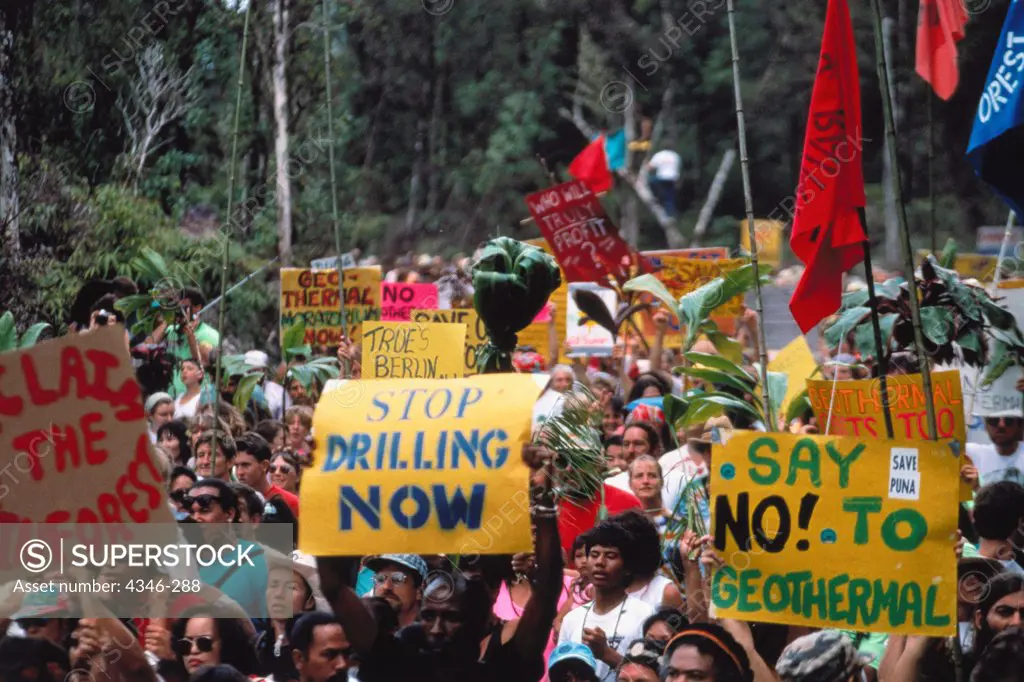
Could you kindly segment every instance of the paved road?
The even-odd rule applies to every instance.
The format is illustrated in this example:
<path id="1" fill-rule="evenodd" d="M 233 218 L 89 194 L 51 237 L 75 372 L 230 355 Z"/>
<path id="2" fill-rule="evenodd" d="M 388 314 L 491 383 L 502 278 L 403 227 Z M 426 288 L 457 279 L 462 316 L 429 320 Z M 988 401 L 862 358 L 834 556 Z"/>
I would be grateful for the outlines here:
<path id="1" fill-rule="evenodd" d="M 767 345 L 770 350 L 779 350 L 800 335 L 800 330 L 793 319 L 788 306 L 789 300 L 793 292 L 793 287 L 784 288 L 774 285 L 768 285 L 762 288 L 764 307 L 765 332 L 767 341 Z M 807 335 L 807 341 L 813 352 L 817 347 L 817 333 L 815 329 Z M 747 305 L 752 307 L 754 298 L 751 292 L 747 297 Z"/>

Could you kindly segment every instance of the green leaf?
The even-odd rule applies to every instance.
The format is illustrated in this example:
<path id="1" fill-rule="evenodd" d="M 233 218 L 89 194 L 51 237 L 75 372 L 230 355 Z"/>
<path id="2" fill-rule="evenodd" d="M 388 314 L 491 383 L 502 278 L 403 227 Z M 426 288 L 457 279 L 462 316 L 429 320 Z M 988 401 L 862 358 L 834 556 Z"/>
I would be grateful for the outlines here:
<path id="1" fill-rule="evenodd" d="M 702 400 L 703 396 L 699 396 L 690 402 L 689 406 L 684 416 L 676 425 L 677 429 L 686 429 L 704 422 L 708 419 L 722 415 L 726 409 L 723 406 L 712 401 L 708 401 Z"/>
<path id="2" fill-rule="evenodd" d="M 997 304 L 986 296 L 980 299 L 982 309 L 987 322 L 993 327 L 1004 330 L 1008 330 L 1013 328 L 1017 325 L 1015 319 L 1011 313 Z"/>
<path id="3" fill-rule="evenodd" d="M 988 368 L 980 386 L 984 387 L 987 386 L 1001 377 L 1009 368 L 1015 364 L 1014 358 L 1006 344 L 998 340 L 993 340 L 990 350 Z"/>
<path id="4" fill-rule="evenodd" d="M 288 351 L 303 345 L 305 334 L 305 326 L 304 321 L 300 320 L 295 323 L 286 329 L 282 335 L 282 353 L 286 355 Z"/>
<path id="5" fill-rule="evenodd" d="M 684 375 L 713 384 L 728 386 L 747 393 L 754 393 L 756 386 L 753 381 L 746 381 L 732 374 L 714 369 L 681 366 L 674 369 L 674 373 Z"/>
<path id="6" fill-rule="evenodd" d="M 677 319 L 681 321 L 681 316 L 677 302 L 665 285 L 652 274 L 646 274 L 629 280 L 623 287 L 623 291 L 648 293 L 662 302 L 666 307 Z"/>
<path id="7" fill-rule="evenodd" d="M 878 357 L 875 342 L 873 324 L 870 320 L 863 322 L 854 329 L 854 348 L 863 356 Z M 883 349 L 888 349 L 895 323 L 901 317 L 896 313 L 890 313 L 881 316 L 879 320 Z"/>
<path id="8" fill-rule="evenodd" d="M 929 306 L 921 309 L 920 313 L 923 335 L 935 345 L 942 345 L 949 342 L 952 334 L 953 318 L 953 311 L 942 306 Z"/>
<path id="9" fill-rule="evenodd" d="M 981 335 L 978 330 L 967 330 L 969 331 L 964 331 L 957 337 L 956 341 L 962 348 L 973 351 L 976 353 L 981 353 Z"/>
<path id="10" fill-rule="evenodd" d="M 284 349 L 285 360 L 290 361 L 300 357 L 305 358 L 309 358 L 313 353 L 311 346 L 307 344 Z"/>
<path id="11" fill-rule="evenodd" d="M 767 371 L 769 393 L 769 397 L 772 407 L 772 414 L 777 417 L 782 411 L 783 404 L 788 388 L 788 375 L 783 372 L 779 372 Z"/>
<path id="12" fill-rule="evenodd" d="M 0 319 L 0 352 L 7 352 L 17 349 L 17 345 L 18 337 L 13 315 L 10 311 L 6 311 Z"/>
<path id="13" fill-rule="evenodd" d="M 747 373 L 740 365 L 722 356 L 692 351 L 684 353 L 684 357 L 695 365 L 702 365 L 709 368 L 723 372 L 746 381 L 752 386 L 756 384 L 756 378 Z"/>
<path id="14" fill-rule="evenodd" d="M 785 419 L 787 425 L 795 419 L 803 414 L 812 407 L 807 389 L 804 389 L 801 393 L 794 397 L 787 408 Z"/>
<path id="15" fill-rule="evenodd" d="M 955 263 L 958 251 L 956 240 L 949 238 L 946 243 L 938 260 L 940 265 L 944 268 L 950 269 L 954 268 Z"/>
<path id="16" fill-rule="evenodd" d="M 663 397 L 663 410 L 667 423 L 673 427 L 669 429 L 676 442 L 677 448 L 681 445 L 676 436 L 676 432 L 679 428 L 678 424 L 685 415 L 689 405 L 689 401 L 674 395 L 670 394 Z"/>
<path id="17" fill-rule="evenodd" d="M 841 310 L 868 305 L 869 295 L 867 289 L 863 289 L 845 293 L 842 295 Z"/>
<path id="18" fill-rule="evenodd" d="M 262 378 L 262 373 L 245 374 L 238 382 L 234 396 L 234 405 L 239 411 L 244 412 L 255 389 Z"/>
<path id="19" fill-rule="evenodd" d="M 729 337 L 723 332 L 716 329 L 703 331 L 707 337 L 719 352 L 723 358 L 735 363 L 743 363 L 743 349 L 741 344 L 736 340 Z"/>
<path id="20" fill-rule="evenodd" d="M 875 290 L 876 298 L 884 298 L 893 301 L 899 300 L 902 293 L 902 285 L 901 280 L 893 278 L 875 286 Z"/>
<path id="21" fill-rule="evenodd" d="M 34 346 L 38 341 L 41 334 L 51 329 L 51 325 L 44 322 L 40 322 L 33 325 L 22 335 L 21 339 L 20 348 L 28 348 Z"/>
<path id="22" fill-rule="evenodd" d="M 690 347 L 700 332 L 699 327 L 714 309 L 726 303 L 734 297 L 744 293 L 754 286 L 757 275 L 763 280 L 769 276 L 772 267 L 762 264 L 756 273 L 752 264 L 747 264 L 716 279 L 684 295 L 679 301 L 680 323 L 686 325 L 685 347 Z"/>
<path id="23" fill-rule="evenodd" d="M 870 308 L 862 306 L 858 306 L 842 312 L 838 320 L 831 325 L 825 332 L 824 336 L 827 344 L 830 348 L 837 348 L 848 333 L 856 327 L 870 312 Z"/>
<path id="24" fill-rule="evenodd" d="M 755 420 L 763 420 L 763 415 L 748 403 L 739 400 L 730 395 L 719 393 L 707 393 L 693 397 L 690 406 L 684 419 L 684 426 L 688 427 L 712 417 L 721 415 L 726 409 L 745 413 Z"/>

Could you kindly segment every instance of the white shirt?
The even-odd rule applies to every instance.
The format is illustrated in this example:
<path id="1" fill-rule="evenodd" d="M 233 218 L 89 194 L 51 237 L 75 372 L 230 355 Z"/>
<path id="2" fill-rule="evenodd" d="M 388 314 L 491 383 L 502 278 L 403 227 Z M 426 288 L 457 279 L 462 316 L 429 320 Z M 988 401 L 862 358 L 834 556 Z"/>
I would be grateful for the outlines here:
<path id="1" fill-rule="evenodd" d="M 174 418 L 186 420 L 193 418 L 199 405 L 199 401 L 201 396 L 201 392 L 194 397 L 186 401 L 183 395 L 175 399 L 174 406 Z"/>
<path id="2" fill-rule="evenodd" d="M 284 387 L 273 381 L 268 380 L 264 382 L 263 391 L 267 401 L 269 410 L 273 418 L 283 422 L 284 414 Z"/>
<path id="3" fill-rule="evenodd" d="M 999 454 L 994 445 L 984 445 L 973 443 L 966 443 L 966 453 L 978 471 L 980 484 L 985 485 L 996 482 L 1005 481 L 1012 481 L 1024 485 L 1024 443 L 1018 444 L 1017 450 L 1011 455 L 1006 456 Z"/>
<path id="4" fill-rule="evenodd" d="M 661 608 L 663 602 L 665 589 L 668 585 L 673 584 L 672 580 L 658 572 L 645 587 L 640 589 L 635 592 L 630 593 L 631 597 L 638 599 L 649 605 L 656 610 Z"/>
<path id="5" fill-rule="evenodd" d="M 654 154 L 649 163 L 654 170 L 657 180 L 676 181 L 680 178 L 681 164 L 681 158 L 679 154 L 671 150 L 664 149 Z"/>
<path id="6" fill-rule="evenodd" d="M 605 483 L 620 490 L 633 494 L 629 484 L 630 478 L 628 469 L 613 476 L 604 480 Z"/>
<path id="7" fill-rule="evenodd" d="M 679 498 L 688 484 L 696 477 L 707 473 L 707 468 L 690 459 L 688 451 L 685 446 L 664 455 L 659 459 L 664 478 L 662 491 L 663 507 L 670 512 L 674 512 L 679 502 Z"/>
<path id="8" fill-rule="evenodd" d="M 572 642 L 583 643 L 583 628 L 601 628 L 607 637 L 608 645 L 624 656 L 628 650 L 628 646 L 633 640 L 642 638 L 642 627 L 645 620 L 656 611 L 653 607 L 637 598 L 627 595 L 626 600 L 605 614 L 599 615 L 593 612 L 593 603 L 574 608 L 564 617 L 559 634 L 558 643 Z M 597 678 L 602 682 L 613 680 L 615 671 L 610 669 L 604 662 L 598 660 L 596 670 Z"/>

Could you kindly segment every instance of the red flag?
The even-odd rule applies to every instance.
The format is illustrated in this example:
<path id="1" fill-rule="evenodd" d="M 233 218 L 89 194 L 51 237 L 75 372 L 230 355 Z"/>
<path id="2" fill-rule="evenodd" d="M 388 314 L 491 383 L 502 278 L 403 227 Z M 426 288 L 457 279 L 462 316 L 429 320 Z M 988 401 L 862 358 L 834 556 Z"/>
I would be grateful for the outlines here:
<path id="1" fill-rule="evenodd" d="M 916 72 L 926 81 L 931 84 L 937 96 L 945 100 L 949 99 L 957 87 L 959 79 L 956 43 L 964 37 L 964 29 L 968 19 L 967 14 L 960 0 L 921 0 L 916 49 Z"/>
<path id="2" fill-rule="evenodd" d="M 585 182 L 593 193 L 598 193 L 609 191 L 613 185 L 612 175 L 608 163 L 605 151 L 605 137 L 601 135 L 593 141 L 573 159 L 568 168 L 569 173 L 572 177 Z"/>
<path id="3" fill-rule="evenodd" d="M 866 237 L 857 209 L 865 205 L 861 154 L 863 145 L 858 71 L 852 26 L 846 0 L 829 0 L 822 44 L 807 126 L 790 243 L 792 250 L 807 266 L 789 304 L 794 318 L 804 333 L 837 310 L 841 303 L 842 274 L 861 261 Z"/>

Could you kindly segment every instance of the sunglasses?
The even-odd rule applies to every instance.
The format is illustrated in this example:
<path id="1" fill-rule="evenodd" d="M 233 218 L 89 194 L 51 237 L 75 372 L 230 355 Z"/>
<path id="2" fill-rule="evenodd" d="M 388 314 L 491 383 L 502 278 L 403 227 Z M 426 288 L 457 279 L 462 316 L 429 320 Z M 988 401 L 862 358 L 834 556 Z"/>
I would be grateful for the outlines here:
<path id="1" fill-rule="evenodd" d="M 219 495 L 203 494 L 202 495 L 192 496 L 186 495 L 182 500 L 182 506 L 186 509 L 192 509 L 195 505 L 199 505 L 199 511 L 204 513 L 209 511 L 215 501 L 219 506 Z"/>
<path id="2" fill-rule="evenodd" d="M 985 419 L 985 423 L 990 426 L 998 426 L 1001 421 L 1007 426 L 1016 426 L 1020 424 L 1023 418 L 1018 417 L 989 417 Z"/>
<path id="3" fill-rule="evenodd" d="M 390 579 L 394 585 L 401 585 L 406 583 L 410 577 L 405 574 L 400 572 L 389 573 L 391 574 L 382 573 L 378 573 L 373 576 L 373 582 L 378 585 L 383 585 Z"/>
<path id="4" fill-rule="evenodd" d="M 285 465 L 281 465 L 277 466 L 273 466 L 269 468 L 270 473 L 275 473 L 288 474 L 292 473 L 293 469 L 289 466 Z"/>
<path id="5" fill-rule="evenodd" d="M 173 647 L 175 653 L 183 657 L 189 655 L 192 651 L 194 646 L 200 653 L 210 653 L 213 649 L 214 641 L 212 637 L 208 636 L 200 636 L 194 638 L 184 637 L 174 642 Z"/>
<path id="6" fill-rule="evenodd" d="M 183 504 L 185 499 L 188 497 L 188 490 L 184 489 L 180 489 L 169 493 L 169 498 L 174 501 L 180 504 Z"/>

